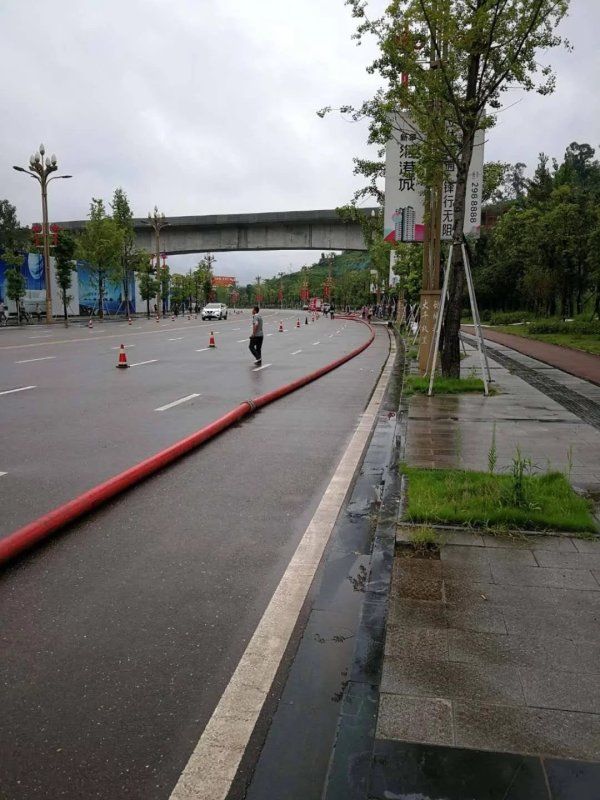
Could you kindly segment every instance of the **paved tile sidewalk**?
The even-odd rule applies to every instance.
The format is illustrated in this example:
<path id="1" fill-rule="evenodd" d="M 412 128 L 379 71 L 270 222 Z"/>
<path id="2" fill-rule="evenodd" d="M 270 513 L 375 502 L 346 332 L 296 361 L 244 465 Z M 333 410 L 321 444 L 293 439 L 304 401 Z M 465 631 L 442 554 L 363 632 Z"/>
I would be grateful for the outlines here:
<path id="1" fill-rule="evenodd" d="M 569 798 L 600 800 L 600 659 L 600 542 L 557 536 L 506 537 L 447 531 L 439 559 L 419 559 L 408 546 L 409 529 L 399 528 L 392 584 L 370 797 L 450 796 L 459 800 L 474 798 Z M 570 471 L 574 486 L 600 493 L 600 432 L 504 368 L 490 362 L 501 393 L 488 399 L 475 396 L 413 397 L 410 401 L 405 459 L 411 466 L 486 469 L 494 422 L 499 470 L 509 465 L 517 446 L 540 467 Z M 553 369 L 553 377 L 572 385 L 577 379 Z M 593 395 L 598 390 L 582 382 L 575 389 Z M 465 375 L 474 362 L 471 350 L 462 367 Z M 529 359 L 531 367 L 551 369 Z M 457 770 L 469 773 L 458 781 Z"/>

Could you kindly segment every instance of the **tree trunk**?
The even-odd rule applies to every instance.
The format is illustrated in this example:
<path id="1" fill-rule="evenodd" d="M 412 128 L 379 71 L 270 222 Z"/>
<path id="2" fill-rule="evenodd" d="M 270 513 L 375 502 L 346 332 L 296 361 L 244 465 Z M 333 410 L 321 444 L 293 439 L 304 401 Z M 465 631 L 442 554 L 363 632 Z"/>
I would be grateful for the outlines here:
<path id="1" fill-rule="evenodd" d="M 99 319 L 103 321 L 104 314 L 103 310 L 104 288 L 104 280 L 102 276 L 99 276 Z"/>
<path id="2" fill-rule="evenodd" d="M 443 339 L 441 358 L 442 376 L 448 378 L 460 378 L 460 344 L 459 335 L 465 275 L 461 247 L 464 236 L 464 214 L 468 172 L 473 148 L 474 131 L 470 136 L 465 135 L 461 161 L 457 174 L 454 207 L 454 218 L 453 249 L 444 322 Z"/>
<path id="3" fill-rule="evenodd" d="M 124 280 L 123 284 L 124 288 L 124 296 L 125 300 L 126 312 L 127 317 L 131 316 L 130 315 L 129 300 L 129 291 L 128 272 L 129 271 L 125 270 L 124 275 Z"/>

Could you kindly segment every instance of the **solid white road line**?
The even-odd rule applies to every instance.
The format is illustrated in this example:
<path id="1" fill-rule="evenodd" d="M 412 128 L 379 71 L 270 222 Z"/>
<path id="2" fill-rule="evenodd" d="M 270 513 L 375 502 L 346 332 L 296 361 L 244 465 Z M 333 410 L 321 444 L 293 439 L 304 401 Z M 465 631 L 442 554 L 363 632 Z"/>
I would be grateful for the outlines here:
<path id="1" fill-rule="evenodd" d="M 157 362 L 159 360 L 157 359 L 152 359 L 146 361 L 138 362 L 130 364 L 129 366 L 132 367 L 148 364 Z"/>
<path id="2" fill-rule="evenodd" d="M 243 343 L 249 341 L 249 340 L 247 337 L 246 339 L 238 340 L 237 344 L 238 343 Z"/>
<path id="3" fill-rule="evenodd" d="M 269 367 L 273 364 L 270 363 L 268 363 L 259 367 L 254 368 L 253 371 L 260 371 Z"/>
<path id="4" fill-rule="evenodd" d="M 211 348 L 206 347 L 205 348 L 197 349 L 196 352 L 203 352 L 208 350 Z"/>
<path id="5" fill-rule="evenodd" d="M 273 682 L 342 505 L 376 420 L 395 357 L 395 343 L 392 338 L 390 353 L 370 401 L 324 495 L 239 663 L 168 800 L 225 800 Z"/>
<path id="6" fill-rule="evenodd" d="M 20 392 L 27 390 L 36 388 L 36 386 L 24 386 L 26 387 L 21 387 L 16 389 L 8 390 L 7 390 L 0 392 L 0 395 L 5 395 Z"/>
<path id="7" fill-rule="evenodd" d="M 299 350 L 292 352 L 291 355 L 295 355 L 301 353 L 302 351 L 300 348 Z"/>
<path id="8" fill-rule="evenodd" d="M 186 402 L 190 400 L 200 396 L 200 393 L 194 393 L 187 396 L 155 409 L 154 410 L 159 412 L 164 411 Z"/>
<path id="9" fill-rule="evenodd" d="M 45 357 L 42 357 L 30 359 L 16 361 L 13 363 L 17 364 L 21 364 L 34 362 L 39 361 L 50 360 L 56 358 L 56 356 L 49 356 Z"/>

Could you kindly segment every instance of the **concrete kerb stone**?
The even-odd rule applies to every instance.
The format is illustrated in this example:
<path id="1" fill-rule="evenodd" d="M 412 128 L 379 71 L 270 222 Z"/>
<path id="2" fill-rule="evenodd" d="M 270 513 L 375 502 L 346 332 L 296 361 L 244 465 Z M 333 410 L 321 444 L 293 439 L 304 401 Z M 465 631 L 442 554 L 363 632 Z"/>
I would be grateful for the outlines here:
<path id="1" fill-rule="evenodd" d="M 396 407 L 391 414 L 381 414 L 373 436 L 373 440 L 390 425 L 390 419 L 394 418 L 394 427 L 387 441 L 389 449 L 384 470 L 379 512 L 371 556 L 371 562 L 357 635 L 353 661 L 349 680 L 343 695 L 335 740 L 323 793 L 323 800 L 335 800 L 342 797 L 346 800 L 367 798 L 376 727 L 380 680 L 383 662 L 388 611 L 388 599 L 391 582 L 396 526 L 402 503 L 401 495 L 404 483 L 396 468 L 401 458 L 405 437 L 407 414 L 400 414 Z M 402 353 L 402 375 L 406 368 L 406 355 Z"/>

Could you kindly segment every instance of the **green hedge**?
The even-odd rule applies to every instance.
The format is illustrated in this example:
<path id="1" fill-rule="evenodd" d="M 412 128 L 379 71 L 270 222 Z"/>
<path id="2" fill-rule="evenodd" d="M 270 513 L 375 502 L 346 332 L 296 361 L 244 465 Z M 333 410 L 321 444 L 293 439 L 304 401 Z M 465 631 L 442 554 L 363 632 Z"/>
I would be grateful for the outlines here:
<path id="1" fill-rule="evenodd" d="M 535 317 L 531 312 L 525 311 L 510 311 L 508 312 L 491 312 L 489 319 L 489 323 L 494 326 L 510 325 L 531 320 Z"/>
<path id="2" fill-rule="evenodd" d="M 528 332 L 532 334 L 548 334 L 559 333 L 587 335 L 595 335 L 600 336 L 600 320 L 589 321 L 577 320 L 570 322 L 566 322 L 561 319 L 554 319 L 550 318 L 545 320 L 539 320 L 531 323 L 527 328 Z"/>

